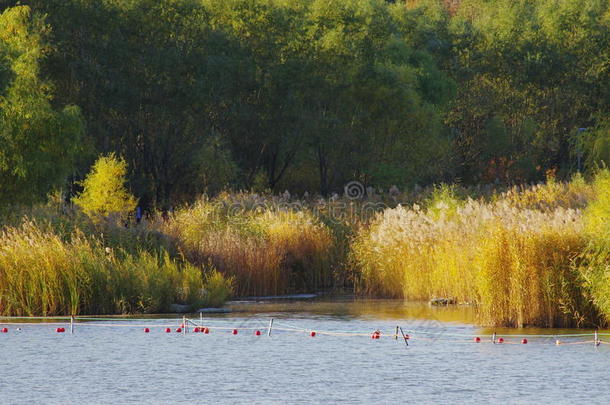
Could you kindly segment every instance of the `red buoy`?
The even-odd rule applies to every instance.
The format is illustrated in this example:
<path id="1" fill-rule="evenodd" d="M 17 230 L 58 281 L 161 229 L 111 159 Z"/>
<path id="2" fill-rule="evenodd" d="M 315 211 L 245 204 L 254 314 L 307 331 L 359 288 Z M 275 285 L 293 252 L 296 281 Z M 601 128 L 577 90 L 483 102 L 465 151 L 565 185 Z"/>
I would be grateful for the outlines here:
<path id="1" fill-rule="evenodd" d="M 145 328 L 144 329 L 144 333 L 149 333 L 150 331 L 151 330 L 147 327 Z"/>
<path id="2" fill-rule="evenodd" d="M 200 332 L 200 328 L 199 327 L 195 327 L 193 331 L 195 333 L 196 333 Z"/>
<path id="3" fill-rule="evenodd" d="M 316 332 L 315 331 L 311 331 L 310 334 L 311 337 L 315 337 L 316 336 Z"/>
<path id="4" fill-rule="evenodd" d="M 169 327 L 165 329 L 166 334 L 167 333 L 171 333 L 171 329 Z"/>
<path id="5" fill-rule="evenodd" d="M 56 333 L 60 333 L 63 331 L 60 329 L 63 329 L 59 327 L 57 328 L 56 329 Z"/>
<path id="6" fill-rule="evenodd" d="M 180 327 L 179 326 L 176 330 L 176 333 L 181 333 L 182 332 L 182 328 Z"/>
<path id="7" fill-rule="evenodd" d="M 475 343 L 480 343 L 481 341 L 480 337 L 475 337 L 474 340 Z"/>
<path id="8" fill-rule="evenodd" d="M 233 329 L 232 333 L 233 335 L 237 335 L 238 334 L 238 330 L 237 329 Z"/>
<path id="9" fill-rule="evenodd" d="M 261 331 L 260 330 L 256 330 L 255 333 L 256 336 L 261 336 Z"/>
<path id="10" fill-rule="evenodd" d="M 501 336 L 498 340 L 498 343 L 504 343 L 504 340 Z"/>
<path id="11" fill-rule="evenodd" d="M 523 338 L 521 342 L 523 344 L 527 344 L 528 342 L 529 341 L 525 338 Z"/>
<path id="12" fill-rule="evenodd" d="M 8 333 L 8 328 L 5 327 L 1 329 L 1 332 L 4 333 Z"/>
<path id="13" fill-rule="evenodd" d="M 205 327 L 203 331 L 204 334 L 209 334 L 210 332 L 209 328 Z"/>
<path id="14" fill-rule="evenodd" d="M 379 339 L 380 337 L 380 332 L 378 331 L 376 331 L 372 333 L 371 338 L 374 339 Z"/>

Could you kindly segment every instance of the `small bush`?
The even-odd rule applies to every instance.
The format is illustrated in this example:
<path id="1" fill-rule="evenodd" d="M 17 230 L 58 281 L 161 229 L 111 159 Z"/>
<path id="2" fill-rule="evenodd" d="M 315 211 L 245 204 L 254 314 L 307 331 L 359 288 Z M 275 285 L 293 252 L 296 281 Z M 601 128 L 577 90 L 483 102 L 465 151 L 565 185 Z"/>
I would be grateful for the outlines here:
<path id="1" fill-rule="evenodd" d="M 225 278 L 220 272 L 213 268 L 205 277 L 205 284 L 204 305 L 211 307 L 217 307 L 222 306 L 233 293 L 234 289 L 234 278 Z"/>
<path id="2" fill-rule="evenodd" d="M 129 214 L 135 210 L 137 202 L 134 196 L 130 194 L 125 185 L 126 181 L 127 167 L 126 162 L 122 159 L 117 158 L 113 153 L 107 156 L 101 156 L 95 163 L 90 172 L 82 183 L 83 187 L 83 191 L 73 199 L 74 204 L 81 208 L 85 214 L 97 221 L 103 218 L 116 217 L 122 221 L 126 220 Z"/>

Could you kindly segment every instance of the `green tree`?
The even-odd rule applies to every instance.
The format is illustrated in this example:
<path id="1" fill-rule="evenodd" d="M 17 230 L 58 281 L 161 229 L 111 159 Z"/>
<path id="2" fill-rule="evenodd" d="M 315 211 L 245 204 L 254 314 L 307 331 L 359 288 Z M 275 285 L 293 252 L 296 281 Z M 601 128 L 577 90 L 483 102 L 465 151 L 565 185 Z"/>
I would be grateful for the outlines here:
<path id="1" fill-rule="evenodd" d="M 113 153 L 106 156 L 100 156 L 93 166 L 90 172 L 82 183 L 83 190 L 78 196 L 74 197 L 72 201 L 83 210 L 83 212 L 93 219 L 98 220 L 102 218 L 115 216 L 122 220 L 126 220 L 129 214 L 135 210 L 137 203 L 136 198 L 127 190 L 126 185 L 127 164 L 124 160 L 116 157 Z"/>
<path id="2" fill-rule="evenodd" d="M 227 186 L 276 190 L 316 188 L 325 193 L 341 190 L 346 181 L 355 179 L 382 186 L 445 181 L 454 176 L 471 183 L 500 179 L 508 183 L 542 179 L 547 170 L 557 170 L 559 176 L 568 176 L 576 167 L 574 135 L 578 128 L 601 128 L 610 106 L 610 12 L 608 0 L 415 0 L 390 2 L 381 0 L 99 0 L 29 0 L 32 9 L 54 28 L 49 38 L 55 46 L 43 52 L 7 36 L 3 41 L 48 57 L 37 59 L 54 84 L 52 105 L 80 105 L 97 152 L 114 152 L 126 159 L 130 185 L 146 208 L 166 208 L 192 199 L 205 190 L 213 193 Z M 607 132 L 589 130 L 582 151 L 589 167 L 605 161 Z M 22 137 L 17 130 L 7 145 L 2 167 L 18 167 L 15 173 L 22 174 L 25 167 L 16 157 L 27 148 L 14 142 Z M 0 61 L 0 81 L 4 90 L 17 83 L 9 57 Z M 3 127 L 23 130 L 18 113 L 5 118 Z M 67 109 L 64 121 L 36 121 L 43 123 L 75 123 L 76 109 Z"/>
<path id="3" fill-rule="evenodd" d="M 234 110 L 232 100 L 237 99 L 247 85 L 241 77 L 248 75 L 249 67 L 242 60 L 242 51 L 238 45 L 228 40 L 222 31 L 210 29 L 204 7 L 200 2 L 185 0 L 164 1 L 150 0 L 102 0 L 98 1 L 66 0 L 31 0 L 32 7 L 48 16 L 48 21 L 53 27 L 53 39 L 57 46 L 48 59 L 46 69 L 52 73 L 61 101 L 81 105 L 96 151 L 104 154 L 115 152 L 125 159 L 129 166 L 128 178 L 131 186 L 146 208 L 167 208 L 182 201 L 192 199 L 209 186 L 208 175 L 201 175 L 202 156 L 209 155 L 210 145 L 228 145 L 226 133 L 234 120 L 227 118 Z M 234 153 L 223 151 L 220 155 L 229 160 L 226 167 L 230 166 Z"/>
<path id="4" fill-rule="evenodd" d="M 8 204 L 24 202 L 29 203 L 41 199 L 54 188 L 61 187 L 72 172 L 78 154 L 81 150 L 84 134 L 84 121 L 77 106 L 68 106 L 58 113 L 52 106 L 52 85 L 41 78 L 40 63 L 48 50 L 48 44 L 45 42 L 49 29 L 42 18 L 33 14 L 29 7 L 19 6 L 4 11 L 0 16 L 0 204 Z"/>
<path id="5" fill-rule="evenodd" d="M 453 91 L 452 81 L 438 69 L 433 58 L 427 51 L 413 48 L 397 27 L 395 16 L 383 1 L 313 1 L 307 17 L 307 39 L 315 65 L 312 73 L 314 86 L 310 86 L 309 99 L 314 118 L 312 135 L 308 140 L 319 169 L 321 192 L 327 192 L 338 189 L 349 180 L 357 179 L 385 186 L 394 183 L 409 184 L 437 179 L 445 173 L 448 165 L 449 140 L 440 122 L 444 104 L 451 98 Z"/>
<path id="6" fill-rule="evenodd" d="M 547 170 L 557 170 L 566 177 L 575 167 L 573 135 L 579 127 L 596 127 L 598 117 L 604 117 L 610 109 L 610 69 L 607 63 L 610 49 L 610 3 L 602 0 L 543 0 L 539 1 L 481 0 L 462 0 L 456 15 L 450 21 L 450 33 L 454 44 L 453 52 L 456 63 L 449 65 L 458 83 L 459 93 L 446 123 L 456 131 L 458 149 L 462 163 L 460 176 L 471 181 L 480 181 L 498 160 L 481 160 L 481 144 L 489 140 L 488 122 L 496 117 L 501 120 L 505 130 L 496 133 L 509 137 L 510 145 L 500 158 L 507 163 L 507 180 L 527 181 L 541 179 Z"/>

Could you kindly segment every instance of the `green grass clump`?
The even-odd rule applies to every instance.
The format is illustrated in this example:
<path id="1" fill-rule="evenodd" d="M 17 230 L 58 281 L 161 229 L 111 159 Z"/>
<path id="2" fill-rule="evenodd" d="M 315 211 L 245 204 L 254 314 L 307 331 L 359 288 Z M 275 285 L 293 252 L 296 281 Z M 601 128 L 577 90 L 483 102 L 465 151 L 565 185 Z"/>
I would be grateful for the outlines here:
<path id="1" fill-rule="evenodd" d="M 226 278 L 217 270 L 214 269 L 208 273 L 205 278 L 205 304 L 210 307 L 221 307 L 233 293 L 234 289 L 234 278 Z"/>

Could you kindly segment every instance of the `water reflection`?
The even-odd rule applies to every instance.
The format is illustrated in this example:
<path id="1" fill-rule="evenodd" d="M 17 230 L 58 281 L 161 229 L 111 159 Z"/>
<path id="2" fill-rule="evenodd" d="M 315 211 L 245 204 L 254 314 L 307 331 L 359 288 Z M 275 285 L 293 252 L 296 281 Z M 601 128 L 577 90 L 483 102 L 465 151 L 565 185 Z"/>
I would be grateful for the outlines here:
<path id="1" fill-rule="evenodd" d="M 344 321 L 357 320 L 373 322 L 380 321 L 392 322 L 416 330 L 443 330 L 451 324 L 456 327 L 467 327 L 470 333 L 489 335 L 495 332 L 499 335 L 532 335 L 536 334 L 552 336 L 556 335 L 594 333 L 593 329 L 558 329 L 527 327 L 517 328 L 479 327 L 474 306 L 463 305 L 433 306 L 426 302 L 405 302 L 401 300 L 384 300 L 364 299 L 342 296 L 342 297 L 294 301 L 286 300 L 269 300 L 231 301 L 226 306 L 232 312 L 223 314 L 204 314 L 203 318 L 210 319 L 242 318 L 251 320 L 270 317 L 321 320 L 335 319 Z M 79 317 L 79 322 L 86 322 L 98 320 L 167 319 L 181 319 L 184 314 L 137 314 L 135 315 L 105 316 Z M 62 320 L 54 319 L 0 319 L 0 323 L 69 323 L 69 317 Z M 187 318 L 198 319 L 200 314 L 186 314 Z M 610 333 L 610 330 L 600 330 L 599 333 Z"/>
<path id="2" fill-rule="evenodd" d="M 426 302 L 405 302 L 401 300 L 383 300 L 357 299 L 346 297 L 331 300 L 281 301 L 243 301 L 231 302 L 228 306 L 233 312 L 230 316 L 256 316 L 262 314 L 274 313 L 279 315 L 312 317 L 313 316 L 331 317 L 347 319 L 392 320 L 400 321 L 419 320 L 415 326 L 424 329 L 428 327 L 435 329 L 444 323 L 454 323 L 474 326 L 474 332 L 484 335 L 495 333 L 505 335 L 539 334 L 552 336 L 556 334 L 583 333 L 595 333 L 592 329 L 559 329 L 528 327 L 520 328 L 477 327 L 477 319 L 475 307 L 466 305 L 433 306 Z M 608 333 L 608 330 L 600 330 L 599 333 Z"/>
<path id="3" fill-rule="evenodd" d="M 383 320 L 399 320 L 410 319 L 433 320 L 440 322 L 454 322 L 471 324 L 475 322 L 475 314 L 473 308 L 469 306 L 448 306 L 440 307 L 421 302 L 406 302 L 399 300 L 367 300 L 343 298 L 322 301 L 318 300 L 281 302 L 277 301 L 251 301 L 231 302 L 228 306 L 233 312 L 254 314 L 267 313 L 300 313 L 308 316 L 313 315 L 346 318 L 371 318 Z"/>

